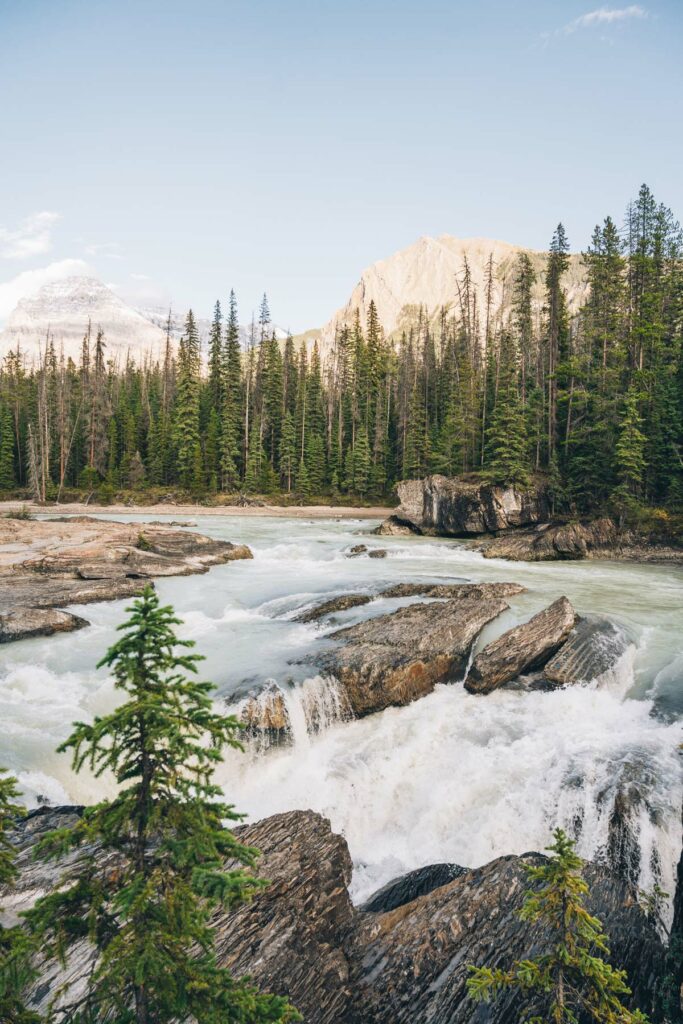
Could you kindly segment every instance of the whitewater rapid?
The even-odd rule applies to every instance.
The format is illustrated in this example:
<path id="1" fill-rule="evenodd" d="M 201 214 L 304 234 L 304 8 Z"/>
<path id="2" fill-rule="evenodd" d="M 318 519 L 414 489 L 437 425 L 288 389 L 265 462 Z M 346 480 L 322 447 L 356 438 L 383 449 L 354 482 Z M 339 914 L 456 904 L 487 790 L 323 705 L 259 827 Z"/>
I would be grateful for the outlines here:
<path id="1" fill-rule="evenodd" d="M 543 848 L 558 823 L 577 837 L 581 855 L 619 861 L 644 890 L 656 883 L 672 894 L 681 841 L 682 776 L 679 751 L 683 710 L 683 571 L 671 568 L 601 562 L 534 565 L 486 560 L 455 541 L 367 537 L 375 523 L 211 517 L 196 521 L 201 532 L 251 545 L 255 559 L 215 568 L 205 576 L 158 580 L 158 590 L 184 620 L 183 631 L 206 657 L 202 675 L 215 681 L 222 706 L 233 707 L 249 689 L 271 679 L 283 684 L 294 737 L 291 745 L 269 750 L 251 743 L 244 754 L 230 752 L 218 774 L 229 798 L 252 820 L 284 810 L 307 807 L 326 815 L 348 841 L 354 863 L 353 896 L 359 901 L 392 877 L 423 864 L 445 860 L 475 867 L 499 855 Z M 410 705 L 351 722 L 339 687 L 296 663 L 321 647 L 327 627 L 297 623 L 294 616 L 316 601 L 347 591 L 374 593 L 397 581 L 516 580 L 529 591 L 510 600 L 511 609 L 484 630 L 479 646 L 565 593 L 580 613 L 608 615 L 633 641 L 613 672 L 590 683 L 548 693 L 500 690 L 484 698 L 467 694 L 460 683 L 437 687 L 433 694 Z M 0 649 L 0 717 L 3 727 L 0 761 L 16 773 L 28 801 L 89 802 L 111 790 L 110 780 L 72 775 L 67 758 L 54 752 L 74 722 L 111 709 L 116 695 L 107 673 L 94 667 L 115 634 L 126 601 L 83 608 L 92 627 L 72 635 L 24 642 Z M 336 617 L 347 624 L 397 607 L 403 602 L 380 599 Z M 347 558 L 348 547 L 360 541 L 389 550 L 387 559 Z M 615 819 L 626 814 L 629 827 L 620 834 Z"/>

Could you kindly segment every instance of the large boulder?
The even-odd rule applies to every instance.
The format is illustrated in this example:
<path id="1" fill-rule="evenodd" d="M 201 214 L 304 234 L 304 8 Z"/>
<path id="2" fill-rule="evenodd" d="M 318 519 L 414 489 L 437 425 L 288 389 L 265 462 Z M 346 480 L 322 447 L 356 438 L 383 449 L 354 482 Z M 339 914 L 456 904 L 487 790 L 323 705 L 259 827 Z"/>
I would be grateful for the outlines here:
<path id="1" fill-rule="evenodd" d="M 473 871 L 440 864 L 409 873 L 402 890 L 404 897 L 391 910 L 370 912 L 353 907 L 347 891 L 353 868 L 345 840 L 331 831 L 329 821 L 310 811 L 293 811 L 236 829 L 239 839 L 262 850 L 257 872 L 271 883 L 248 904 L 214 913 L 218 961 L 238 976 L 248 974 L 260 989 L 288 996 L 309 1024 L 507 1024 L 524 1018 L 530 1007 L 518 996 L 503 994 L 489 1006 L 479 1007 L 466 996 L 468 964 L 506 966 L 521 957 L 535 955 L 553 940 L 542 928 L 521 920 L 519 913 L 529 881 L 525 866 L 542 862 L 540 854 L 501 857 Z M 626 969 L 634 995 L 633 1004 L 651 1014 L 665 974 L 665 952 L 654 925 L 640 909 L 636 893 L 626 883 L 591 864 L 585 873 L 590 885 L 589 910 L 600 917 L 609 936 L 614 963 Z M 9 923 L 57 884 L 61 871 L 53 863 L 34 859 L 35 845 L 48 830 L 73 823 L 81 811 L 77 807 L 34 812 L 20 823 L 13 837 L 19 851 L 19 879 L 13 890 L 3 895 L 4 923 Z M 81 939 L 68 949 L 65 964 L 42 965 L 29 996 L 30 1008 L 43 1012 L 62 984 L 67 986 L 58 998 L 58 1007 L 83 995 L 93 961 L 88 939 Z M 421 895 L 415 897 L 421 875 L 425 886 Z M 401 879 L 394 881 L 395 894 L 401 893 Z"/>
<path id="2" fill-rule="evenodd" d="M 567 640 L 546 664 L 543 671 L 546 680 L 558 686 L 568 685 L 590 681 L 613 669 L 632 644 L 632 640 L 625 630 L 619 627 L 609 620 L 597 617 L 581 618 L 573 628 Z"/>
<path id="3" fill-rule="evenodd" d="M 81 617 L 59 609 L 49 608 L 18 608 L 17 610 L 0 614 L 0 643 L 6 643 L 21 639 L 43 636 L 49 636 L 57 633 L 74 631 L 88 625 L 88 621 Z"/>
<path id="4" fill-rule="evenodd" d="M 487 483 L 435 475 L 421 480 L 402 481 L 396 486 L 401 504 L 379 529 L 380 533 L 412 532 L 459 537 L 482 534 L 544 522 L 548 519 L 549 507 L 546 491 L 540 486 L 523 487 L 516 485 L 501 486 Z"/>
<path id="5" fill-rule="evenodd" d="M 567 639 L 577 620 L 576 612 L 566 597 L 562 597 L 526 622 L 506 632 L 486 646 L 475 658 L 465 682 L 466 689 L 473 693 L 486 694 L 523 673 L 544 666 Z"/>
<path id="6" fill-rule="evenodd" d="M 338 644 L 316 657 L 316 665 L 321 672 L 333 675 L 344 686 L 354 715 L 361 716 L 392 706 L 402 706 L 430 693 L 436 684 L 455 680 L 464 673 L 471 647 L 482 628 L 509 606 L 502 597 L 484 596 L 475 589 L 470 595 L 464 587 L 461 596 L 442 602 L 412 604 L 387 615 L 379 616 L 335 632 L 332 637 Z"/>

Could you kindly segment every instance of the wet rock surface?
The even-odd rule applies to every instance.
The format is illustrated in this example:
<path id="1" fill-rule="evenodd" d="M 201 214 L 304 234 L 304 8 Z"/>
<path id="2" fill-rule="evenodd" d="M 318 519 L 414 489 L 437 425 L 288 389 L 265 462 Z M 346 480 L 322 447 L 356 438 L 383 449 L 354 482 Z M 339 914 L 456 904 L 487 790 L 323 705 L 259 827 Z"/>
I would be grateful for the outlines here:
<path id="1" fill-rule="evenodd" d="M 606 619 L 592 617 L 579 619 L 566 640 L 559 650 L 545 665 L 543 675 L 548 682 L 560 686 L 590 681 L 613 669 L 632 644 L 632 640 L 625 631 Z"/>
<path id="2" fill-rule="evenodd" d="M 349 609 L 367 604 L 373 599 L 373 595 L 363 594 L 346 594 L 325 601 L 302 613 L 296 617 L 296 621 L 304 623 L 308 623 L 313 622 L 339 611 L 344 611 Z"/>
<path id="3" fill-rule="evenodd" d="M 411 521 L 402 517 L 399 513 L 387 517 L 374 532 L 379 535 L 386 536 L 409 536 L 420 535 L 422 531 Z"/>
<path id="4" fill-rule="evenodd" d="M 519 530 L 493 538 L 485 538 L 473 544 L 485 557 L 527 561 L 543 561 L 597 559 L 610 559 L 641 562 L 683 564 L 683 547 L 672 546 L 657 539 L 628 532 L 619 531 L 615 523 L 609 517 L 591 521 L 554 525 L 544 524 L 529 530 Z"/>
<path id="5" fill-rule="evenodd" d="M 543 487 L 500 486 L 437 475 L 418 480 L 402 481 L 396 486 L 401 504 L 377 531 L 392 535 L 396 530 L 405 536 L 405 531 L 456 537 L 489 533 L 510 528 L 545 522 L 549 514 L 547 495 Z"/>
<path id="6" fill-rule="evenodd" d="M 473 584 L 464 582 L 441 584 L 400 583 L 392 586 L 381 591 L 380 596 L 386 598 L 407 598 L 418 596 L 441 599 L 448 599 L 460 597 L 466 597 L 484 600 L 495 598 L 503 598 L 517 595 L 526 591 L 525 587 L 519 584 L 509 582 Z"/>
<path id="7" fill-rule="evenodd" d="M 509 607 L 501 597 L 483 597 L 476 590 L 468 594 L 464 588 L 459 596 L 443 602 L 413 604 L 389 614 L 373 618 L 335 632 L 331 635 L 337 646 L 320 654 L 314 661 L 320 672 L 333 675 L 344 686 L 354 715 L 361 716 L 392 706 L 402 706 L 431 692 L 437 683 L 453 681 L 463 675 L 472 643 L 485 625 Z"/>
<path id="8" fill-rule="evenodd" d="M 353 867 L 344 838 L 333 833 L 327 820 L 310 811 L 293 811 L 235 829 L 241 840 L 262 850 L 257 872 L 271 883 L 246 906 L 215 913 L 218 960 L 238 975 L 248 973 L 258 987 L 289 996 L 308 1024 L 468 1024 L 506 1024 L 523 1018 L 528 1007 L 518 997 L 502 996 L 488 1006 L 478 1008 L 465 994 L 468 964 L 507 966 L 515 959 L 538 953 L 551 937 L 518 917 L 529 882 L 523 865 L 540 862 L 540 854 L 502 857 L 473 871 L 450 865 L 435 865 L 407 875 L 407 888 L 419 873 L 436 881 L 453 869 L 458 876 L 391 910 L 373 912 L 353 907 L 347 891 Z M 650 1013 L 664 972 L 664 950 L 655 929 L 640 909 L 635 893 L 623 882 L 591 864 L 586 873 L 591 889 L 588 907 L 601 918 L 610 937 L 614 963 L 626 969 L 637 1006 Z M 55 866 L 33 859 L 33 845 L 49 829 L 72 823 L 79 809 L 65 808 L 35 812 L 21 823 L 13 837 L 20 851 L 18 885 L 3 897 L 6 924 L 56 884 L 59 874 Z M 32 1007 L 43 1010 L 57 987 L 67 980 L 66 1000 L 82 989 L 92 960 L 89 945 L 83 939 L 69 950 L 66 967 L 44 968 L 33 987 Z"/>
<path id="9" fill-rule="evenodd" d="M 465 683 L 466 690 L 473 693 L 487 694 L 502 684 L 514 679 L 521 674 L 545 665 L 567 639 L 577 620 L 576 612 L 566 597 L 562 597 L 524 623 L 509 630 L 488 645 L 475 657 Z"/>
<path id="10" fill-rule="evenodd" d="M 57 633 L 74 631 L 88 625 L 88 621 L 81 617 L 59 609 L 49 608 L 18 608 L 17 610 L 0 614 L 0 643 L 8 643 L 16 640 L 44 636 L 49 636 Z"/>
<path id="11" fill-rule="evenodd" d="M 373 894 L 358 909 L 370 913 L 382 913 L 396 909 L 442 886 L 467 873 L 468 869 L 452 863 L 440 863 L 419 868 L 391 880 Z"/>
<path id="12" fill-rule="evenodd" d="M 253 557 L 248 547 L 166 527 L 114 522 L 85 516 L 38 521 L 0 520 L 0 620 L 5 619 L 5 642 L 87 625 L 86 621 L 63 612 L 59 615 L 28 616 L 26 612 L 128 597 L 139 594 L 153 577 L 205 573 L 212 565 Z"/>

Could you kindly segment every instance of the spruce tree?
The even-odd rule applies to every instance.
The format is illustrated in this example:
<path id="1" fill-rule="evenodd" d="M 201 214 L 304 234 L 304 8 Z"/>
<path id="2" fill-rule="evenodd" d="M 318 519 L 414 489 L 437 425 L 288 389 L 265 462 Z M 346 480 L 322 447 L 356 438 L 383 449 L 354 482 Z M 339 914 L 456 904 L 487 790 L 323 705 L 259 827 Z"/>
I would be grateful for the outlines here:
<path id="1" fill-rule="evenodd" d="M 527 1024 L 578 1024 L 578 1020 L 591 1020 L 599 1024 L 647 1024 L 647 1018 L 640 1010 L 630 1011 L 621 1001 L 631 995 L 625 972 L 610 965 L 603 957 L 609 957 L 610 951 L 600 920 L 586 911 L 585 900 L 590 888 L 582 876 L 583 863 L 574 850 L 575 845 L 559 827 L 554 833 L 554 842 L 547 848 L 551 856 L 540 866 L 527 865 L 528 878 L 539 887 L 527 893 L 520 915 L 522 920 L 551 929 L 552 945 L 548 952 L 515 962 L 509 969 L 470 966 L 469 993 L 474 1000 L 487 1002 L 504 990 L 519 990 L 535 1005 Z"/>
<path id="2" fill-rule="evenodd" d="M 283 484 L 289 493 L 292 488 L 292 482 L 296 460 L 296 437 L 294 423 L 291 413 L 287 411 L 283 419 L 281 436 L 280 436 L 278 456 L 280 473 Z"/>
<path id="3" fill-rule="evenodd" d="M 500 380 L 497 399 L 492 414 L 487 435 L 486 463 L 487 473 L 494 482 L 506 484 L 510 483 L 527 484 L 529 477 L 529 451 L 526 419 L 520 396 L 516 358 L 511 337 L 505 335 L 502 345 Z"/>
<path id="4" fill-rule="evenodd" d="M 99 663 L 110 668 L 124 700 L 115 711 L 88 724 L 79 722 L 60 750 L 71 751 L 76 772 L 86 765 L 98 776 L 111 771 L 119 787 L 117 796 L 86 809 L 77 824 L 52 832 L 40 843 L 39 854 L 59 860 L 72 850 L 81 850 L 80 857 L 65 868 L 59 887 L 39 900 L 26 917 L 46 956 L 63 956 L 71 940 L 87 938 L 95 947 L 96 958 L 87 989 L 69 1018 L 75 1023 L 114 1019 L 119 1024 L 163 1024 L 191 1019 L 200 1024 L 222 1024 L 226 1021 L 281 1022 L 299 1019 L 284 998 L 260 993 L 216 963 L 211 915 L 219 905 L 228 910 L 254 895 L 265 884 L 250 873 L 258 852 L 240 843 L 225 823 L 240 819 L 212 779 L 225 747 L 238 747 L 238 721 L 213 710 L 212 684 L 195 680 L 199 655 L 181 652 L 194 644 L 179 640 L 174 627 L 180 623 L 170 607 L 162 607 L 151 587 L 129 609 L 130 619 L 119 627 L 123 634 Z M 235 861 L 243 867 L 225 870 L 225 860 Z"/>
<path id="5" fill-rule="evenodd" d="M 645 465 L 644 454 L 647 437 L 641 432 L 642 421 L 638 407 L 638 394 L 632 387 L 626 396 L 623 415 L 618 439 L 616 445 L 617 474 L 619 483 L 615 496 L 622 509 L 636 501 L 639 497 Z"/>
<path id="6" fill-rule="evenodd" d="M 228 319 L 226 325 L 223 356 L 222 410 L 220 448 L 221 472 L 221 484 L 224 489 L 233 490 L 238 486 L 240 476 L 242 408 L 241 356 L 237 307 L 234 291 L 231 291 Z"/>
<path id="7" fill-rule="evenodd" d="M 11 413 L 8 407 L 3 404 L 0 413 L 0 490 L 11 490 L 16 484 L 14 464 L 14 434 Z"/>
<path id="8" fill-rule="evenodd" d="M 10 1024 L 38 1024 L 40 1017 L 28 1010 L 25 1004 L 25 990 L 35 974 L 30 963 L 32 945 L 24 928 L 19 926 L 5 928 L 0 923 L 0 1021 Z M 12 885 L 17 879 L 16 850 L 8 835 L 18 818 L 25 812 L 18 802 L 19 793 L 16 778 L 7 774 L 5 769 L 0 769 L 0 888 Z"/>
<path id="9" fill-rule="evenodd" d="M 359 428 L 355 446 L 353 450 L 353 489 L 361 498 L 367 494 L 370 477 L 370 454 L 367 431 L 364 426 Z"/>
<path id="10" fill-rule="evenodd" d="M 179 482 L 184 486 L 190 488 L 196 480 L 196 451 L 199 446 L 200 430 L 199 418 L 200 402 L 200 352 L 199 337 L 194 316 L 191 310 L 187 314 L 184 333 L 179 346 L 178 372 L 174 430 L 177 456 L 177 470 Z"/>

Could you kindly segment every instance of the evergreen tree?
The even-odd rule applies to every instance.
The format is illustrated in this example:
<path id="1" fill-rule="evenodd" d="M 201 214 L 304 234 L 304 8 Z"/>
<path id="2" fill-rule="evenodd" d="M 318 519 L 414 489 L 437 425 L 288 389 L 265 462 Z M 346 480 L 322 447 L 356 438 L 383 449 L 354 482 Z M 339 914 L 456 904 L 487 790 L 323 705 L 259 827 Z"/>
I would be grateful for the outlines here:
<path id="1" fill-rule="evenodd" d="M 638 394 L 632 389 L 628 392 L 624 405 L 624 412 L 616 445 L 617 475 L 620 483 L 617 492 L 620 499 L 626 502 L 637 499 L 640 493 L 645 463 L 644 454 L 646 439 L 641 430 L 642 420 L 638 408 Z"/>
<path id="2" fill-rule="evenodd" d="M 237 306 L 234 291 L 231 291 L 228 320 L 226 326 L 223 356 L 223 377 L 222 390 L 223 400 L 220 448 L 221 460 L 221 479 L 223 488 L 232 489 L 237 487 L 240 475 L 241 432 L 242 414 L 241 359 Z"/>
<path id="3" fill-rule="evenodd" d="M 283 485 L 289 493 L 291 491 L 293 475 L 296 464 L 296 439 L 294 423 L 291 413 L 287 410 L 283 420 L 278 453 L 279 468 Z"/>
<path id="4" fill-rule="evenodd" d="M 625 973 L 611 966 L 603 957 L 609 957 L 608 941 L 600 921 L 585 909 L 585 900 L 590 889 L 581 874 L 583 863 L 576 853 L 572 842 L 559 827 L 554 833 L 554 841 L 548 848 L 551 855 L 542 866 L 527 866 L 528 875 L 539 887 L 526 895 L 520 916 L 523 920 L 551 928 L 553 945 L 548 952 L 514 963 L 511 968 L 470 967 L 468 990 L 473 999 L 487 1002 L 502 991 L 517 989 L 533 1000 L 538 1009 L 548 1003 L 548 1009 L 529 1016 L 529 1024 L 578 1024 L 579 1019 L 588 1019 L 601 1024 L 647 1024 L 647 1017 L 639 1011 L 629 1011 L 621 1001 L 631 994 Z"/>
<path id="5" fill-rule="evenodd" d="M 211 408 L 219 412 L 222 404 L 223 382 L 223 337 L 221 303 L 217 301 L 214 308 L 214 313 L 209 336 L 208 383 L 208 388 Z"/>
<path id="6" fill-rule="evenodd" d="M 199 337 L 194 316 L 191 310 L 187 314 L 184 334 L 180 341 L 178 364 L 177 397 L 175 408 L 175 435 L 178 477 L 183 486 L 192 487 L 196 480 L 196 453 L 199 446 L 200 429 L 199 424 L 200 390 L 200 352 Z"/>
<path id="7" fill-rule="evenodd" d="M 14 489 L 16 482 L 14 464 L 14 433 L 10 408 L 4 404 L 0 410 L 0 491 Z"/>
<path id="8" fill-rule="evenodd" d="M 26 988 L 35 974 L 30 964 L 31 944 L 25 930 L 18 926 L 5 928 L 0 923 L 0 1021 L 10 1024 L 38 1024 L 40 1017 L 27 1009 L 24 998 Z M 0 888 L 12 885 L 17 879 L 16 849 L 9 838 L 8 833 L 24 810 L 17 801 L 19 795 L 16 779 L 0 768 Z"/>
<path id="9" fill-rule="evenodd" d="M 353 490 L 362 497 L 367 493 L 369 484 L 370 474 L 370 455 L 367 432 L 363 425 L 359 429 L 352 457 L 353 461 Z"/>
<path id="10" fill-rule="evenodd" d="M 232 907 L 256 894 L 264 883 L 240 868 L 225 871 L 223 864 L 228 859 L 251 869 L 257 852 L 239 842 L 224 823 L 240 819 L 211 777 L 225 747 L 238 747 L 238 720 L 215 713 L 211 698 L 212 684 L 194 680 L 199 656 L 178 651 L 194 644 L 179 640 L 173 628 L 180 622 L 169 607 L 162 607 L 155 592 L 150 587 L 129 609 L 131 616 L 120 628 L 122 635 L 99 663 L 110 668 L 124 700 L 114 712 L 88 724 L 79 722 L 60 750 L 72 752 L 75 771 L 88 764 L 97 776 L 111 771 L 119 786 L 117 797 L 87 808 L 77 824 L 49 834 L 40 844 L 41 855 L 59 860 L 70 850 L 81 849 L 81 857 L 65 871 L 60 887 L 38 901 L 26 917 L 47 955 L 61 956 L 70 940 L 87 937 L 98 955 L 86 992 L 70 1018 L 75 1021 L 116 1019 L 117 1024 L 161 1024 L 190 1018 L 200 1024 L 221 1024 L 225 1021 L 274 1022 L 298 1019 L 284 998 L 263 995 L 216 964 L 211 914 L 217 906 Z"/>
<path id="11" fill-rule="evenodd" d="M 504 353 L 501 357 L 501 368 L 498 394 L 487 434 L 487 470 L 492 480 L 499 483 L 527 483 L 529 478 L 529 454 L 526 419 L 521 399 L 515 355 L 511 337 L 505 336 L 503 343 Z"/>

